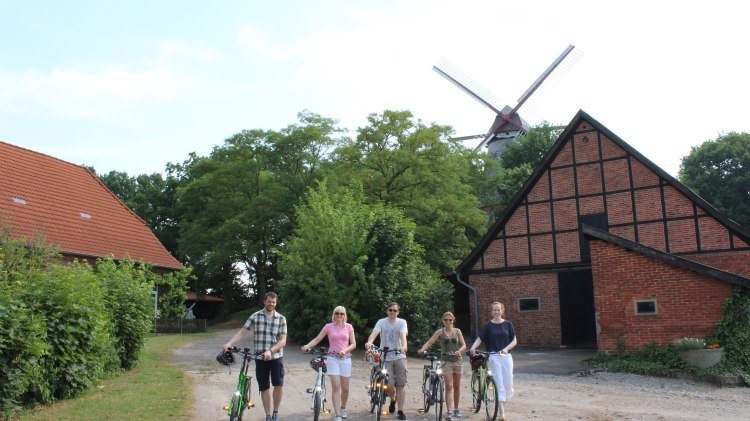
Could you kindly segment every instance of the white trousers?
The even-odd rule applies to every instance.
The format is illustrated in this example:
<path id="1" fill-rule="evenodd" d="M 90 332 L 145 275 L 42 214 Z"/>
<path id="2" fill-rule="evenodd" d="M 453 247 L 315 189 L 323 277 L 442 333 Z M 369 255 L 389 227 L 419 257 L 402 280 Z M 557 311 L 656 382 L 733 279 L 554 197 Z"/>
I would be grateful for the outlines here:
<path id="1" fill-rule="evenodd" d="M 503 402 L 510 399 L 513 395 L 514 391 L 513 386 L 513 360 L 511 354 L 496 354 L 490 355 L 490 360 L 493 379 L 495 379 L 497 396 L 498 401 Z"/>

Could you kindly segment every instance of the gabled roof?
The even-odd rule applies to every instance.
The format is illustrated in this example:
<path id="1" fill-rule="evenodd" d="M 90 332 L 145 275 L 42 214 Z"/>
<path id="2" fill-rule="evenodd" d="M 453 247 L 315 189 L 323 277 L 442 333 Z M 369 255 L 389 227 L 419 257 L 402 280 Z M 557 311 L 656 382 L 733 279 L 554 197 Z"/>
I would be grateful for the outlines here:
<path id="1" fill-rule="evenodd" d="M 49 244 L 57 246 L 63 254 L 84 258 L 112 257 L 116 259 L 129 258 L 136 261 L 142 261 L 156 267 L 170 269 L 181 269 L 182 265 L 169 253 L 142 220 L 107 189 L 98 179 L 84 167 L 0 141 L 0 227 L 9 227 L 14 238 L 42 238 Z"/>
<path id="2" fill-rule="evenodd" d="M 742 276 L 705 265 L 645 246 L 618 236 L 613 235 L 607 232 L 584 224 L 581 228 L 582 232 L 588 237 L 597 239 L 622 247 L 626 249 L 666 263 L 686 269 L 732 284 L 750 288 L 750 279 Z"/>
<path id="3" fill-rule="evenodd" d="M 582 110 L 579 110 L 561 134 L 532 174 L 513 198 L 503 213 L 496 221 L 468 256 L 458 265 L 456 272 L 464 272 L 470 270 L 475 262 L 480 258 L 487 248 L 498 235 L 513 214 L 522 203 L 524 199 L 565 145 L 570 140 L 581 123 L 585 121 L 595 129 L 603 133 L 608 139 L 638 160 L 647 168 L 666 181 L 666 183 L 680 192 L 699 207 L 707 214 L 713 217 L 746 243 L 750 245 L 750 230 L 746 229 L 722 214 L 711 205 L 677 180 L 648 159 L 615 134 Z"/>

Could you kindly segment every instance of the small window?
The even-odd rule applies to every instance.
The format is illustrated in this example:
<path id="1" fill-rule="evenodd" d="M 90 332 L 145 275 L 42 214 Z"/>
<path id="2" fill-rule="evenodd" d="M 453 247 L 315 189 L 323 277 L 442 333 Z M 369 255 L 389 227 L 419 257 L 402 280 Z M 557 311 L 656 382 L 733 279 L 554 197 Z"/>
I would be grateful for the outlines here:
<path id="1" fill-rule="evenodd" d="M 540 298 L 518 298 L 518 306 L 519 312 L 534 312 L 540 310 Z"/>
<path id="2" fill-rule="evenodd" d="M 12 197 L 12 201 L 15 203 L 23 205 L 27 204 L 27 201 L 22 198 L 16 197 Z"/>
<path id="3" fill-rule="evenodd" d="M 656 299 L 651 299 L 649 300 L 635 300 L 635 315 L 657 315 L 657 304 Z"/>
<path id="4" fill-rule="evenodd" d="M 84 212 L 79 212 L 80 216 L 83 218 L 87 219 L 91 219 L 93 217 L 89 214 Z"/>

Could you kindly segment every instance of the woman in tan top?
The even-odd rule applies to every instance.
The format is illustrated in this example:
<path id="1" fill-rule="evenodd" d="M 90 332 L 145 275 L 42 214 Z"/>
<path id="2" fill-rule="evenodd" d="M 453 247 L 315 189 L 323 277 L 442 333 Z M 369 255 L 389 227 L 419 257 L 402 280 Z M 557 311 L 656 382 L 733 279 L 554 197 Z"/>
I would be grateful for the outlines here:
<path id="1" fill-rule="evenodd" d="M 439 341 L 442 354 L 451 354 L 451 356 L 442 356 L 442 367 L 444 375 L 446 403 L 447 409 L 446 420 L 450 421 L 453 418 L 463 418 L 458 408 L 460 396 L 460 387 L 463 364 L 461 356 L 462 352 L 466 349 L 466 344 L 460 329 L 454 328 L 455 316 L 450 312 L 445 312 L 442 317 L 443 328 L 437 330 L 433 335 L 422 347 L 418 352 L 421 355 L 436 342 Z"/>

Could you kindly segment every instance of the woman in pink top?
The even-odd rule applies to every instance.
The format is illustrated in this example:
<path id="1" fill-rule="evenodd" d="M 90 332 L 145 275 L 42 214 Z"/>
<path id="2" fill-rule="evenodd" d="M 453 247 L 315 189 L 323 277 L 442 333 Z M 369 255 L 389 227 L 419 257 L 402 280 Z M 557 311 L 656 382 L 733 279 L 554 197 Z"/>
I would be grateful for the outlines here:
<path id="1" fill-rule="evenodd" d="M 352 325 L 347 322 L 346 308 L 339 306 L 333 310 L 332 322 L 325 325 L 320 332 L 317 337 L 302 347 L 303 352 L 317 345 L 326 335 L 328 338 L 330 355 L 327 361 L 327 373 L 331 382 L 335 415 L 335 421 L 340 421 L 348 416 L 346 408 L 349 392 L 349 382 L 352 370 L 351 351 L 356 348 L 355 336 Z"/>

